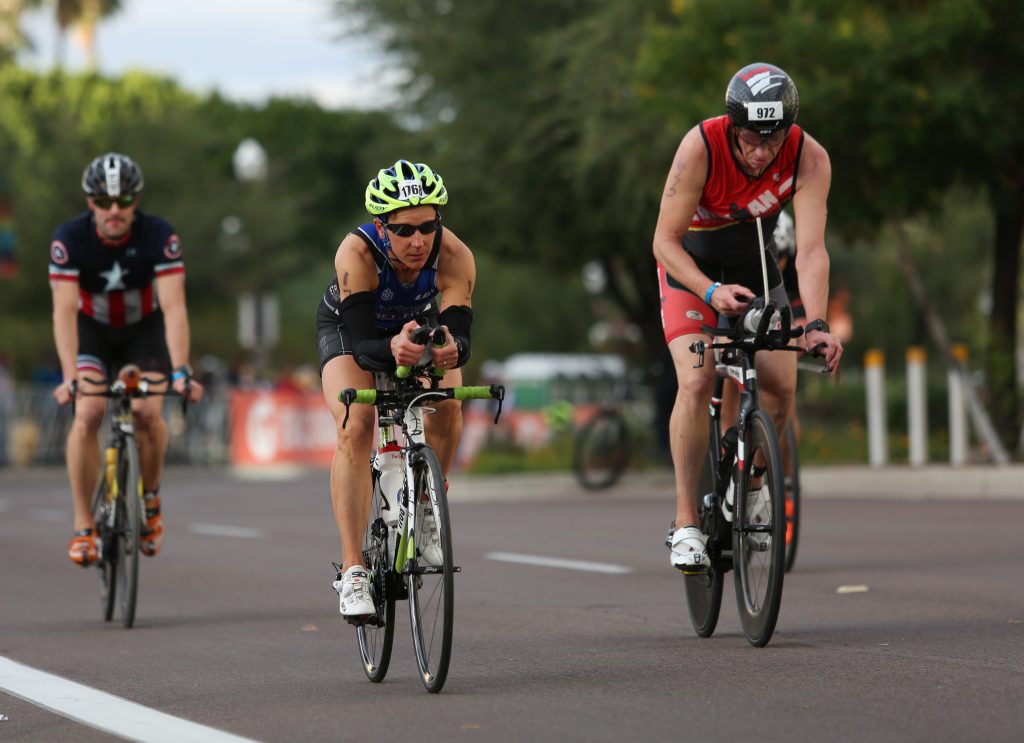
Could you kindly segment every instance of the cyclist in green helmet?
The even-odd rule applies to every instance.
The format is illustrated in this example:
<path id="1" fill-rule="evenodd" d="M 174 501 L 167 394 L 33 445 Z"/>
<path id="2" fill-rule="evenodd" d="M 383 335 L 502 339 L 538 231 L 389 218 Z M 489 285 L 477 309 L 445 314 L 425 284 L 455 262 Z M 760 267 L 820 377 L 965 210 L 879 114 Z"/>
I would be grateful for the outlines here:
<path id="1" fill-rule="evenodd" d="M 442 228 L 439 208 L 449 200 L 442 178 L 427 165 L 401 160 L 379 172 L 366 188 L 365 207 L 374 220 L 353 230 L 342 240 L 335 257 L 335 272 L 317 312 L 318 349 L 324 395 L 337 425 L 337 441 L 330 477 L 332 504 L 341 539 L 343 573 L 333 585 L 340 595 L 340 613 L 354 621 L 374 613 L 360 544 L 369 516 L 372 488 L 368 463 L 373 445 L 374 408 L 353 406 L 346 427 L 341 426 L 347 412 L 336 396 L 344 388 L 373 388 L 373 372 L 418 364 L 425 348 L 411 341 L 410 334 L 421 325 L 445 327 L 447 344 L 430 348 L 433 366 L 446 370 L 441 386 L 459 386 L 462 382 L 461 369 L 470 355 L 471 302 L 476 279 L 475 263 L 471 251 L 452 231 Z M 446 473 L 451 466 L 462 430 L 461 402 L 452 400 L 435 404 L 436 412 L 425 418 L 426 434 Z"/>

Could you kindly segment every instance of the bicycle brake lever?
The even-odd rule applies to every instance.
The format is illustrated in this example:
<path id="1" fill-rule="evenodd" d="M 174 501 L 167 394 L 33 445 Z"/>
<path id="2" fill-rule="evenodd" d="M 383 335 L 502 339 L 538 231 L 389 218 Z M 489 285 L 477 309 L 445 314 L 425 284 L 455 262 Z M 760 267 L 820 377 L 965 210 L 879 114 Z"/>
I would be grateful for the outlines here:
<path id="1" fill-rule="evenodd" d="M 706 348 L 706 343 L 702 340 L 697 340 L 689 346 L 689 350 L 697 355 L 697 362 L 692 368 L 702 368 L 704 364 L 704 356 Z"/>
<path id="2" fill-rule="evenodd" d="M 501 414 L 505 392 L 504 386 L 499 384 L 492 384 L 490 387 L 492 398 L 498 400 L 498 406 L 495 418 L 493 423 L 497 424 Z"/>

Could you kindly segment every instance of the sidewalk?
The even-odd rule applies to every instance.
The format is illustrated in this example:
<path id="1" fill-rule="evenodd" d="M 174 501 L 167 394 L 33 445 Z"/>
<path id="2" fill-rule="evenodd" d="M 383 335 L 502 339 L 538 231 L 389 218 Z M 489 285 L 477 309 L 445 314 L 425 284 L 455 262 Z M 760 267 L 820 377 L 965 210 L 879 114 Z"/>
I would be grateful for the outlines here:
<path id="1" fill-rule="evenodd" d="M 879 468 L 857 465 L 803 467 L 801 471 L 802 494 L 808 498 L 889 498 L 914 500 L 936 498 L 961 499 L 1024 499 L 1024 463 L 1009 466 L 979 465 L 956 467 L 945 465 L 929 465 L 921 467 L 894 465 Z M 496 475 L 489 476 L 460 473 L 452 481 L 451 497 L 453 502 L 547 499 L 554 497 L 599 497 L 603 495 L 672 497 L 675 477 L 669 468 L 639 472 L 627 472 L 616 486 L 605 491 L 586 491 L 578 485 L 572 473 L 567 472 Z"/>

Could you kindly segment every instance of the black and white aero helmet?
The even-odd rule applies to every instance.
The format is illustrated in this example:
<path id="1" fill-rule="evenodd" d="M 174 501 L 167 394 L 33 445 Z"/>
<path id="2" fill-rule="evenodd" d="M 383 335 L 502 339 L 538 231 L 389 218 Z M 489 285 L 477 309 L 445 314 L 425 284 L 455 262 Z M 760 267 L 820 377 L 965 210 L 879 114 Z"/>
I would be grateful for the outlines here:
<path id="1" fill-rule="evenodd" d="M 734 127 L 750 129 L 765 137 L 781 129 L 788 129 L 796 120 L 799 109 L 799 97 L 797 89 L 789 75 L 779 67 L 765 63 L 758 62 L 743 67 L 732 78 L 727 89 L 726 98 L 727 113 Z"/>
<path id="2" fill-rule="evenodd" d="M 105 195 L 117 198 L 123 194 L 136 194 L 143 189 L 144 181 L 142 170 L 130 157 L 116 152 L 109 152 L 94 159 L 84 170 L 81 183 L 83 191 L 90 196 Z"/>

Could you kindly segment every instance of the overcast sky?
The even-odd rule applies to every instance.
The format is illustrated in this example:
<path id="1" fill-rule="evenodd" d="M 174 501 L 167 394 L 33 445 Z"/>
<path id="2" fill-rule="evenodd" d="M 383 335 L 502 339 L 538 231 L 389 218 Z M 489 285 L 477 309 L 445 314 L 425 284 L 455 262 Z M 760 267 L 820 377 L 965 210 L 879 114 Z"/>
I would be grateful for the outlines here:
<path id="1" fill-rule="evenodd" d="M 382 81 L 390 76 L 370 43 L 349 35 L 345 20 L 333 16 L 330 0 L 124 0 L 124 10 L 101 23 L 98 32 L 99 68 L 105 73 L 117 75 L 133 68 L 170 75 L 187 88 L 200 92 L 215 88 L 234 100 L 260 101 L 271 95 L 308 96 L 328 107 L 373 107 L 389 88 Z M 35 69 L 50 69 L 55 59 L 56 32 L 52 4 L 26 14 L 24 27 L 37 49 L 18 58 L 23 65 Z M 85 58 L 74 37 L 68 37 L 65 55 L 67 69 L 82 70 Z M 381 88 L 375 93 L 372 86 L 376 83 Z"/>

